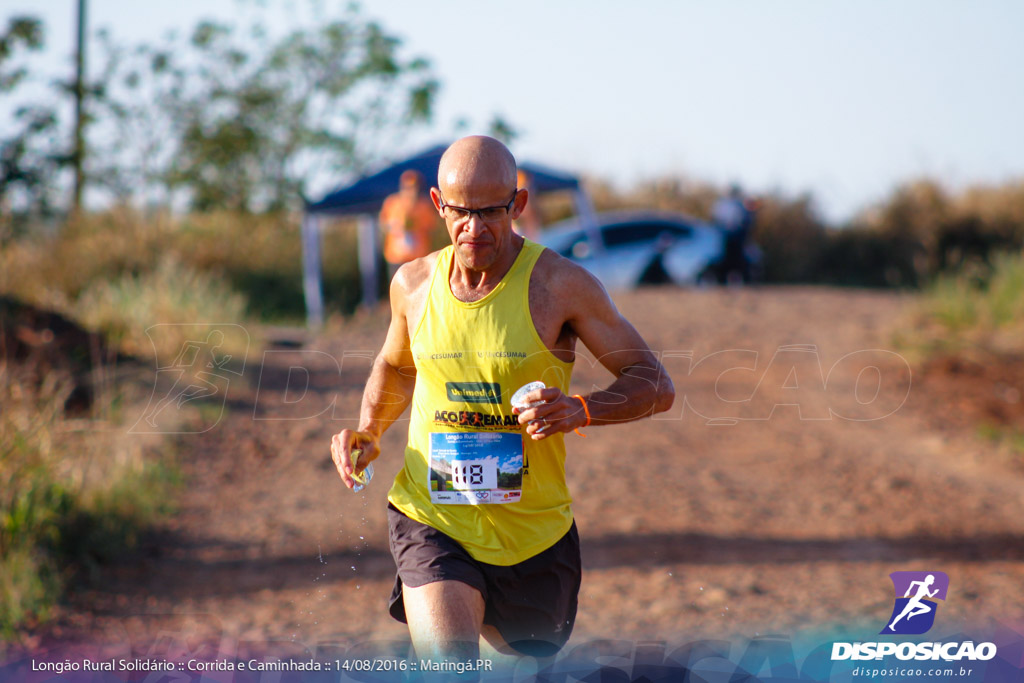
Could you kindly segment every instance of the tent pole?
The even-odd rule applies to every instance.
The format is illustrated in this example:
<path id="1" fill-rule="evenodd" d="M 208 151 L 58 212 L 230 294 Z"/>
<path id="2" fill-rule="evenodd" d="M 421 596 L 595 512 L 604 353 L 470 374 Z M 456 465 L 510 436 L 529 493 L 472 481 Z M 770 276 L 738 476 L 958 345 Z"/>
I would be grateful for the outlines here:
<path id="1" fill-rule="evenodd" d="M 378 288 L 379 276 L 378 263 L 377 225 L 375 217 L 369 214 L 360 214 L 359 219 L 358 248 L 359 268 L 361 276 L 362 294 L 362 305 L 366 308 L 373 308 L 378 301 Z"/>
<path id="2" fill-rule="evenodd" d="M 580 224 L 588 236 L 588 240 L 596 251 L 602 251 L 602 243 L 599 232 L 597 229 L 596 213 L 591 200 L 589 196 L 583 188 L 579 187 L 572 194 L 577 216 Z"/>
<path id="3" fill-rule="evenodd" d="M 313 329 L 318 329 L 322 326 L 324 315 L 321 276 L 321 263 L 320 242 L 321 226 L 319 217 L 308 213 L 303 216 L 301 231 L 303 264 L 303 287 L 307 313 L 307 326 Z"/>

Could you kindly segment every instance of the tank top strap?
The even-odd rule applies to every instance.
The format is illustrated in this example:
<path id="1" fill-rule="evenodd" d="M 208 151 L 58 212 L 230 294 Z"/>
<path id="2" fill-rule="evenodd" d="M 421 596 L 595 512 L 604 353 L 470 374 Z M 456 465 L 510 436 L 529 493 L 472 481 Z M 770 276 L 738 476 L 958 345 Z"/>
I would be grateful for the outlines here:
<path id="1" fill-rule="evenodd" d="M 524 245 L 520 254 L 512 270 L 520 269 L 520 273 L 516 276 L 526 277 L 527 285 L 537 262 L 544 251 L 545 247 L 524 237 Z"/>
<path id="2" fill-rule="evenodd" d="M 448 245 L 439 253 L 432 270 L 425 303 L 416 328 L 410 338 L 410 345 L 414 344 L 426 321 L 435 307 L 434 298 L 448 289 L 446 283 L 443 290 L 438 291 L 438 279 L 446 279 L 455 247 Z"/>
<path id="3" fill-rule="evenodd" d="M 524 238 L 524 243 L 512 266 L 492 293 L 495 298 L 506 292 L 510 293 L 521 292 L 521 296 L 517 298 L 506 295 L 507 305 L 517 306 L 521 303 L 526 306 L 522 311 L 529 319 L 528 293 L 530 280 L 535 264 L 544 250 L 543 246 Z"/>

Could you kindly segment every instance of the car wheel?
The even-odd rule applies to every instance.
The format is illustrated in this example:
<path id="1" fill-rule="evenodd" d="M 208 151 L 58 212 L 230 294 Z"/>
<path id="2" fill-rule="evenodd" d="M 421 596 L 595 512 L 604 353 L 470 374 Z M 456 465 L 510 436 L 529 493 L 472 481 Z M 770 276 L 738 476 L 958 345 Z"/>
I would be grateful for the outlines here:
<path id="1" fill-rule="evenodd" d="M 701 287 L 709 287 L 717 285 L 719 282 L 719 277 L 717 269 L 714 265 L 708 265 L 702 270 L 701 270 L 696 279 L 697 285 Z"/>
<path id="2" fill-rule="evenodd" d="M 638 282 L 639 285 L 658 285 L 671 284 L 672 280 L 665 268 L 662 260 L 662 256 L 658 254 L 643 271 Z"/>

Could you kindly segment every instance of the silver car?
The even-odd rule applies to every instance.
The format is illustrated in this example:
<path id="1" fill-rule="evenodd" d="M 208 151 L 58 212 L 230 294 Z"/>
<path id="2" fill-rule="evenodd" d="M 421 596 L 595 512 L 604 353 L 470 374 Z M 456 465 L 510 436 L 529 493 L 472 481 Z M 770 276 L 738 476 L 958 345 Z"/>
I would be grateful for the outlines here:
<path id="1" fill-rule="evenodd" d="M 592 225 L 586 226 L 577 217 L 552 226 L 541 235 L 540 243 L 587 268 L 610 290 L 628 289 L 647 284 L 669 284 L 690 285 L 714 280 L 713 266 L 722 260 L 724 249 L 723 234 L 716 227 L 681 214 L 647 211 L 633 211 L 596 214 Z"/>

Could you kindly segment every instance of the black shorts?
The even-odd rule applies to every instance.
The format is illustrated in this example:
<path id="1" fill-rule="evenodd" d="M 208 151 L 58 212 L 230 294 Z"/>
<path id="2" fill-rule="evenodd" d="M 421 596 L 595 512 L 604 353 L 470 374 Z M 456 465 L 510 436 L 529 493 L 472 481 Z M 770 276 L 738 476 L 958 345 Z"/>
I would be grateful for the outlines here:
<path id="1" fill-rule="evenodd" d="M 403 585 L 417 587 L 437 581 L 457 580 L 477 589 L 485 600 L 484 623 L 495 627 L 507 644 L 520 653 L 540 658 L 556 654 L 567 642 L 574 627 L 581 579 L 581 565 L 578 533 L 574 522 L 569 531 L 551 547 L 524 561 L 510 566 L 493 565 L 477 561 L 456 541 L 439 530 L 412 520 L 389 503 L 388 510 L 390 548 L 397 566 L 397 575 L 390 601 L 390 615 L 398 621 L 407 623 L 402 592 Z"/>

